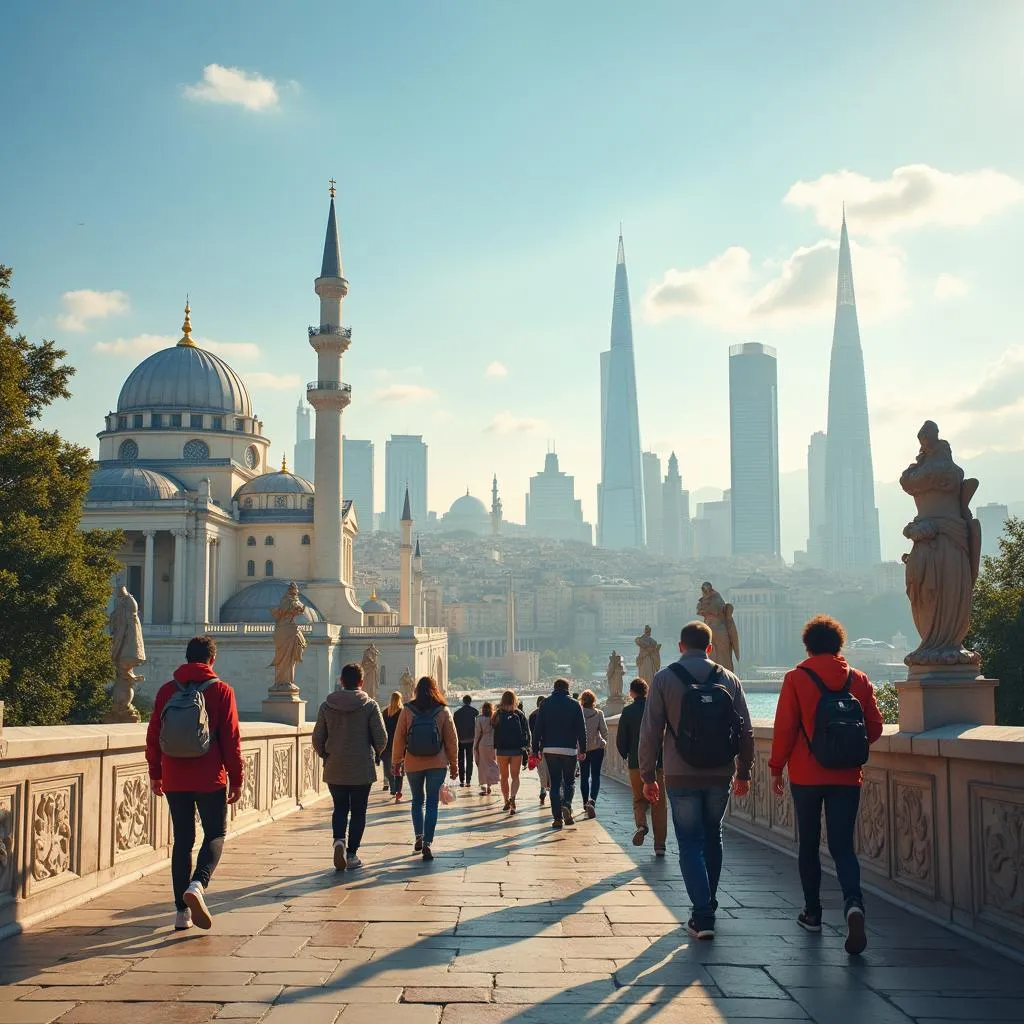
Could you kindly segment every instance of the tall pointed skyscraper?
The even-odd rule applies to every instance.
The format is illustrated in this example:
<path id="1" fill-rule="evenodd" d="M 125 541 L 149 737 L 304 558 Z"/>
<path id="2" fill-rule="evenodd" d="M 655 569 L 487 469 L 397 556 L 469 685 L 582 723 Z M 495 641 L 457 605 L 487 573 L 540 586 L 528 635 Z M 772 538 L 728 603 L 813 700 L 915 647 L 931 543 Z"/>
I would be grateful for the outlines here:
<path id="1" fill-rule="evenodd" d="M 830 366 L 827 433 L 825 460 L 825 523 L 823 560 L 826 568 L 836 571 L 858 570 L 881 562 L 878 516 L 875 500 L 864 365 L 856 308 L 848 233 L 844 212 L 840 241 L 836 308 Z"/>
<path id="2" fill-rule="evenodd" d="M 606 548 L 623 549 L 644 547 L 645 541 L 644 501 L 638 409 L 628 284 L 622 235 L 620 230 L 616 264 L 610 341 L 610 350 L 601 353 L 601 418 L 602 470 L 598 493 L 598 545 Z"/>

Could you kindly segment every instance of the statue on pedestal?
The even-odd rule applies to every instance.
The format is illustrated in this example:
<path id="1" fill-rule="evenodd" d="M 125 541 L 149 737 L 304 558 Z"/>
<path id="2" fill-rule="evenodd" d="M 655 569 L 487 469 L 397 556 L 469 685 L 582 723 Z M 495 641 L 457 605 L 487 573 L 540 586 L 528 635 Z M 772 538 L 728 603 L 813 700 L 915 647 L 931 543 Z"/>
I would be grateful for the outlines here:
<path id="1" fill-rule="evenodd" d="M 364 690 L 371 698 L 375 698 L 378 690 L 380 665 L 379 664 L 379 649 L 372 643 L 365 649 L 361 661 L 361 666 L 363 670 Z"/>
<path id="2" fill-rule="evenodd" d="M 146 661 L 143 633 L 138 614 L 138 604 L 126 587 L 121 585 L 116 593 L 114 607 L 109 619 L 111 638 L 111 656 L 115 670 L 115 678 L 111 692 L 113 707 L 106 717 L 107 722 L 140 722 L 140 714 L 133 704 L 135 684 L 144 681 L 145 677 L 135 674 L 134 668 Z"/>
<path id="3" fill-rule="evenodd" d="M 622 702 L 623 681 L 625 672 L 624 658 L 614 650 L 611 653 L 606 671 L 606 680 L 610 702 Z"/>
<path id="4" fill-rule="evenodd" d="M 733 616 L 733 606 L 725 601 L 709 581 L 705 581 L 701 588 L 702 594 L 697 604 L 697 613 L 705 622 L 712 631 L 712 659 L 729 671 L 734 671 L 734 660 L 739 661 L 740 651 L 738 633 Z"/>
<path id="5" fill-rule="evenodd" d="M 906 587 L 914 621 L 922 643 L 904 659 L 907 666 L 980 665 L 979 655 L 962 647 L 969 628 L 973 587 L 979 572 L 982 529 L 968 507 L 980 483 L 975 479 L 964 479 L 964 471 L 953 462 L 950 445 L 939 437 L 939 429 L 933 421 L 926 421 L 918 434 L 921 449 L 915 461 L 902 474 L 899 485 L 914 498 L 918 515 L 904 528 L 903 535 L 914 543 L 911 552 L 902 556 L 906 567 Z"/>
<path id="6" fill-rule="evenodd" d="M 410 667 L 407 666 L 402 674 L 400 678 L 400 689 L 402 694 L 403 700 L 407 702 L 413 699 L 415 691 L 415 680 L 411 673 Z"/>
<path id="7" fill-rule="evenodd" d="M 302 653 L 308 644 L 295 619 L 305 611 L 305 607 L 299 599 L 299 591 L 296 583 L 292 581 L 277 607 L 270 610 L 275 622 L 274 634 L 275 656 L 269 667 L 275 668 L 275 681 L 269 692 L 276 696 L 280 694 L 290 695 L 297 694 L 300 689 L 294 683 L 296 667 L 302 661 Z"/>
<path id="8" fill-rule="evenodd" d="M 659 670 L 661 666 L 660 652 L 661 646 L 652 636 L 651 626 L 647 624 L 644 628 L 643 634 L 635 638 L 635 643 L 639 649 L 636 658 L 636 664 L 637 676 L 643 679 L 649 684 L 653 683 L 654 676 Z"/>

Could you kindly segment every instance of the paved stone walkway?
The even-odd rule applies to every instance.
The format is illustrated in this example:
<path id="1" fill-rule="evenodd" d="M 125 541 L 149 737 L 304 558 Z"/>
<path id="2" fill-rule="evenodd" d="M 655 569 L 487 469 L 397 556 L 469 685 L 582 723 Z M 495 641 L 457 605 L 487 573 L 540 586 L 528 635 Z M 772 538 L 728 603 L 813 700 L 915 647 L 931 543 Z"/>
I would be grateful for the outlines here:
<path id="1" fill-rule="evenodd" d="M 211 933 L 171 931 L 168 872 L 163 870 L 0 944 L 0 1024 L 197 1024 L 216 1019 L 286 1024 L 545 1024 L 573 1019 L 589 1024 L 809 1020 L 822 1024 L 1021 1020 L 1024 967 L 874 898 L 869 898 L 869 951 L 857 961 L 843 954 L 835 883 L 828 878 L 825 933 L 805 935 L 793 921 L 800 901 L 794 860 L 738 836 L 728 836 L 717 940 L 694 944 L 681 925 L 689 914 L 671 839 L 668 859 L 655 862 L 651 846 L 634 849 L 628 793 L 610 779 L 601 794 L 601 817 L 552 834 L 531 775 L 520 794 L 521 814 L 510 820 L 500 814 L 500 798 L 469 795 L 443 810 L 432 866 L 412 857 L 408 803 L 396 806 L 374 789 L 361 871 L 336 876 L 330 863 L 329 801 L 229 842 L 209 897 L 216 921 Z"/>

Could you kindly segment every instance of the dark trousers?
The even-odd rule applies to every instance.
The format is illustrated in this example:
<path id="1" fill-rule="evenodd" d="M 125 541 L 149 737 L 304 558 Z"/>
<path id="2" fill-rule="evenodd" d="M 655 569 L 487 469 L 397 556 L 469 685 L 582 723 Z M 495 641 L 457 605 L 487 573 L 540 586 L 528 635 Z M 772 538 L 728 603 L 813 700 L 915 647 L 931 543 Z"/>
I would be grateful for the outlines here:
<path id="1" fill-rule="evenodd" d="M 580 764 L 580 788 L 584 803 L 591 802 L 596 803 L 600 789 L 601 771 L 605 753 L 604 747 L 587 752 L 585 760 Z"/>
<path id="2" fill-rule="evenodd" d="M 860 867 L 854 848 L 854 835 L 860 797 L 860 787 L 841 785 L 811 786 L 790 784 L 798 828 L 798 863 L 806 910 L 812 914 L 820 913 L 821 862 L 820 857 L 821 809 L 824 804 L 828 846 L 844 898 L 844 910 L 855 904 L 863 909 L 863 897 L 860 885 Z"/>
<path id="3" fill-rule="evenodd" d="M 371 785 L 343 785 L 328 783 L 334 806 L 332 820 L 333 840 L 345 840 L 347 835 L 347 850 L 350 855 L 357 853 L 365 828 L 368 803 Z"/>
<path id="4" fill-rule="evenodd" d="M 473 753 L 473 741 L 464 742 L 460 741 L 458 748 L 458 771 L 460 784 L 470 785 L 472 781 L 473 768 L 474 764 Z"/>
<path id="5" fill-rule="evenodd" d="M 389 745 L 384 751 L 382 755 L 382 762 L 384 774 L 389 787 L 389 791 L 391 795 L 396 795 L 402 793 L 402 788 L 403 777 L 401 774 L 393 775 L 392 753 L 392 749 Z"/>
<path id="6" fill-rule="evenodd" d="M 550 803 L 553 819 L 557 821 L 561 821 L 563 805 L 571 807 L 574 794 L 576 757 L 570 755 L 554 754 L 544 754 L 550 777 Z"/>
<path id="7" fill-rule="evenodd" d="M 226 788 L 210 792 L 165 792 L 172 822 L 173 838 L 171 865 L 172 883 L 175 905 L 178 910 L 187 909 L 183 897 L 190 881 L 199 881 L 206 889 L 222 854 L 227 824 Z M 197 808 L 203 832 L 203 839 L 193 872 L 192 856 L 196 827 L 195 816 Z"/>

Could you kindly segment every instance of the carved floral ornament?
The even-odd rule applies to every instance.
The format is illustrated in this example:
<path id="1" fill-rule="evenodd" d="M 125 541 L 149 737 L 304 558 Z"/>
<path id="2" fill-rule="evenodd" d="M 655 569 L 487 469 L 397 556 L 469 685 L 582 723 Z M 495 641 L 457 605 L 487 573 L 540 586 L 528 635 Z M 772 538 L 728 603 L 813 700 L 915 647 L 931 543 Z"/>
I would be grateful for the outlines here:
<path id="1" fill-rule="evenodd" d="M 62 789 L 44 792 L 37 795 L 34 804 L 32 823 L 32 874 L 36 882 L 59 876 L 71 868 L 71 788 Z"/>
<path id="2" fill-rule="evenodd" d="M 986 904 L 1002 912 L 1024 918 L 1024 804 L 1000 800 L 981 798 L 984 899 Z"/>
<path id="3" fill-rule="evenodd" d="M 316 754 L 312 746 L 306 746 L 303 750 L 303 792 L 314 792 L 317 788 L 317 772 L 318 762 Z"/>
<path id="4" fill-rule="evenodd" d="M 15 823 L 14 804 L 14 797 L 11 793 L 0 797 L 0 894 L 9 889 L 7 883 L 8 875 L 13 876 L 14 864 Z"/>
<path id="5" fill-rule="evenodd" d="M 274 749 L 273 754 L 272 777 L 272 789 L 271 802 L 275 802 L 291 795 L 292 784 L 291 771 L 291 748 L 282 746 Z"/>
<path id="6" fill-rule="evenodd" d="M 120 781 L 115 823 L 115 847 L 117 852 L 124 853 L 150 843 L 152 801 L 150 787 L 146 776 L 140 774 L 126 777 Z"/>
<path id="7" fill-rule="evenodd" d="M 921 883 L 930 883 L 934 876 L 932 814 L 928 791 L 920 786 L 897 783 L 895 787 L 896 874 Z"/>
<path id="8" fill-rule="evenodd" d="M 240 798 L 236 805 L 236 814 L 256 809 L 258 800 L 258 786 L 259 754 L 258 750 L 257 751 L 243 752 L 243 783 Z"/>
<path id="9" fill-rule="evenodd" d="M 888 817 L 884 789 L 884 779 L 873 778 L 865 774 L 861 792 L 860 807 L 857 827 L 860 844 L 860 852 L 869 860 L 881 863 L 886 859 Z"/>

